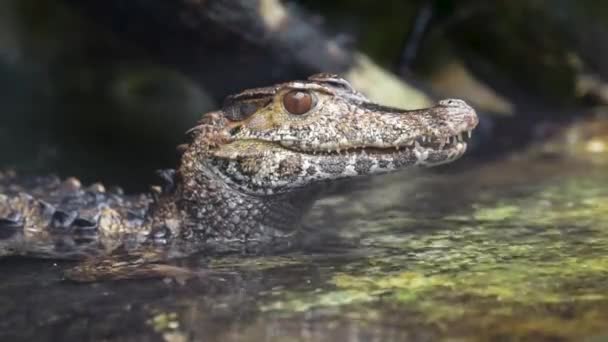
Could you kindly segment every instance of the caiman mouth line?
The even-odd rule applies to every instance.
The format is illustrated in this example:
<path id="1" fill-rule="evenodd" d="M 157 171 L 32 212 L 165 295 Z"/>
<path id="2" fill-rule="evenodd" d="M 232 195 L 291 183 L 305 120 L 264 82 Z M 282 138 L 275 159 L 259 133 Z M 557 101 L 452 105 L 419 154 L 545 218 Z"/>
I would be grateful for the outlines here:
<path id="1" fill-rule="evenodd" d="M 467 144 L 471 138 L 472 130 L 470 130 L 443 138 L 423 136 L 418 138 L 413 139 L 403 144 L 390 147 L 356 146 L 347 148 L 320 150 L 302 149 L 277 142 L 272 142 L 283 148 L 294 152 L 311 155 L 316 155 L 327 156 L 349 154 L 383 154 L 381 155 L 393 154 L 404 151 L 432 150 L 438 152 L 445 150 L 459 149 L 466 148 Z"/>

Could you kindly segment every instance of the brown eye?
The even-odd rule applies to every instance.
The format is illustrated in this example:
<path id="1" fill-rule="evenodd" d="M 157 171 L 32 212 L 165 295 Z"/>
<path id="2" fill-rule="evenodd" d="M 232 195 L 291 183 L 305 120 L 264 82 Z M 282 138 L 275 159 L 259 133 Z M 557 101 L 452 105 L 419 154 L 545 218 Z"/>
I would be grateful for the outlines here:
<path id="1" fill-rule="evenodd" d="M 309 92 L 297 90 L 293 90 L 286 94 L 283 98 L 283 105 L 286 110 L 290 113 L 296 115 L 300 115 L 306 113 L 311 109 L 313 104 L 313 100 L 312 96 Z"/>

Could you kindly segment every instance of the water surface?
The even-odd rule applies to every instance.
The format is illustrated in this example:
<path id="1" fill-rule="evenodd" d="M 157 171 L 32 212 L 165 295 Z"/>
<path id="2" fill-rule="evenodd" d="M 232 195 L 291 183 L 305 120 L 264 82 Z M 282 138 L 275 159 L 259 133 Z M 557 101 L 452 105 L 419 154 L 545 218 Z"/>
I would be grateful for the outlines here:
<path id="1" fill-rule="evenodd" d="M 305 249 L 279 255 L 248 257 L 233 256 L 211 259 L 199 256 L 187 260 L 188 266 L 211 271 L 208 276 L 181 284 L 169 279 L 105 282 L 81 285 L 63 280 L 61 272 L 72 264 L 16 259 L 0 261 L 3 280 L 0 284 L 0 340 L 39 340 L 188 341 L 242 341 L 376 341 L 579 340 L 597 341 L 608 340 L 608 167 L 564 159 L 525 157 L 481 164 L 463 164 L 458 168 L 423 174 L 404 173 L 376 179 L 357 187 L 351 193 L 322 200 L 307 219 L 307 227 L 328 233 L 339 232 L 334 238 L 326 238 Z"/>

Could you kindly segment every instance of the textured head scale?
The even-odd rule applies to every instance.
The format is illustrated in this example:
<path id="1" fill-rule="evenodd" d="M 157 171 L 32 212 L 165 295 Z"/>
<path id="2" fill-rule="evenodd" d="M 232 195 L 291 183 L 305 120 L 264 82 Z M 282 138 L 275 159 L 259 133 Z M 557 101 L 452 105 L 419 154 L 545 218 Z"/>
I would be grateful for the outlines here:
<path id="1" fill-rule="evenodd" d="M 223 180 L 232 187 L 246 193 L 260 195 L 283 193 L 321 181 L 395 171 L 410 166 L 431 166 L 450 162 L 462 156 L 466 149 L 466 137 L 478 122 L 475 111 L 463 101 L 452 99 L 440 101 L 436 106 L 418 110 L 404 110 L 380 105 L 372 102 L 356 90 L 344 79 L 331 74 L 317 74 L 304 81 L 287 82 L 270 87 L 252 89 L 227 97 L 222 110 L 207 114 L 199 127 L 192 152 L 199 154 L 188 159 L 205 165 L 205 169 Z"/>

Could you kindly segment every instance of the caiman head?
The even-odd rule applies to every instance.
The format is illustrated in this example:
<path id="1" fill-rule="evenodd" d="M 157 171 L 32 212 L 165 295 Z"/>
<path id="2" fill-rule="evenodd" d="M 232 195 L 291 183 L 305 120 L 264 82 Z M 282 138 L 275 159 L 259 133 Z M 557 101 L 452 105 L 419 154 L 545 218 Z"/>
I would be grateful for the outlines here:
<path id="1" fill-rule="evenodd" d="M 344 79 L 334 75 L 317 74 L 304 81 L 294 81 L 263 88 L 250 89 L 227 98 L 221 110 L 207 114 L 196 129 L 197 152 L 205 155 L 198 160 L 206 164 L 207 170 L 238 191 L 254 195 L 280 194 L 323 181 L 366 175 L 387 173 L 411 166 L 427 167 L 451 162 L 462 156 L 467 147 L 467 140 L 478 121 L 475 111 L 462 100 L 452 99 L 443 100 L 433 107 L 416 110 L 405 110 L 376 104 L 357 91 Z"/>

